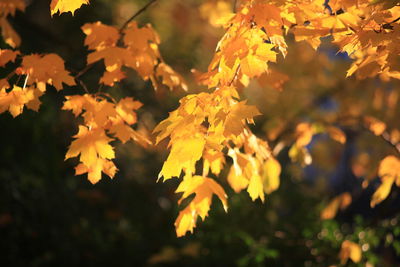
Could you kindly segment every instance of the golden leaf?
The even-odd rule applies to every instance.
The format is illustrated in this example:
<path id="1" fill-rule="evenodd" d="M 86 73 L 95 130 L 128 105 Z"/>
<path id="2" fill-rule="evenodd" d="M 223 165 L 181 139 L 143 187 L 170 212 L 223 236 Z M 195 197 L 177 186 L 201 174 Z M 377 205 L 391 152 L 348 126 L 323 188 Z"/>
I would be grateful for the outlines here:
<path id="1" fill-rule="evenodd" d="M 59 12 L 60 14 L 64 12 L 71 12 L 73 16 L 75 11 L 78 9 L 83 5 L 85 4 L 85 5 L 89 4 L 89 0 L 52 0 L 51 5 L 50 3 L 51 16 Z"/>
<path id="2" fill-rule="evenodd" d="M 204 220 L 207 215 L 211 205 L 213 194 L 217 195 L 222 203 L 226 212 L 227 209 L 227 197 L 225 192 L 222 187 L 211 178 L 199 176 L 185 176 L 184 180 L 180 184 L 176 191 L 178 193 L 183 192 L 180 202 L 192 194 L 196 195 L 186 208 L 181 211 L 175 222 L 176 231 L 177 237 L 184 236 L 189 230 L 191 233 L 196 225 L 197 217 L 200 216 Z"/>
<path id="3" fill-rule="evenodd" d="M 351 241 L 346 240 L 344 241 L 343 241 L 339 255 L 339 257 L 341 260 L 341 264 L 345 264 L 348 260 L 350 258 L 353 262 L 357 263 L 360 262 L 362 256 L 362 252 L 361 247 L 357 244 Z"/>
<path id="4" fill-rule="evenodd" d="M 281 167 L 279 163 L 276 159 L 275 159 L 271 157 L 263 164 L 262 169 L 262 176 L 263 186 L 265 193 L 269 194 L 274 191 L 278 189 L 280 184 L 280 179 Z"/>
<path id="5" fill-rule="evenodd" d="M 7 92 L 4 88 L 0 90 L 0 113 L 2 113 L 7 110 L 10 112 L 13 117 L 15 117 L 21 114 L 23 110 L 24 105 L 25 105 L 34 99 L 34 95 L 32 90 L 27 88 L 22 88 L 15 85 L 14 85 L 13 89 L 9 92 Z"/>
<path id="6" fill-rule="evenodd" d="M 94 23 L 87 23 L 81 27 L 82 30 L 86 36 L 84 43 L 91 50 L 101 50 L 107 47 L 115 46 L 117 42 L 120 37 L 118 30 L 114 27 L 107 25 L 105 25 L 98 21 Z"/>
<path id="7" fill-rule="evenodd" d="M 68 159 L 80 155 L 80 161 L 84 166 L 79 166 L 77 173 L 83 173 L 88 172 L 89 179 L 92 183 L 96 183 L 101 177 L 101 172 L 103 171 L 112 177 L 114 174 L 116 169 L 112 167 L 114 163 L 110 163 L 105 159 L 111 159 L 115 158 L 114 148 L 108 143 L 113 140 L 106 135 L 104 129 L 100 128 L 90 129 L 84 126 L 80 125 L 78 134 L 74 136 L 75 139 L 71 144 L 66 154 L 65 159 Z"/>

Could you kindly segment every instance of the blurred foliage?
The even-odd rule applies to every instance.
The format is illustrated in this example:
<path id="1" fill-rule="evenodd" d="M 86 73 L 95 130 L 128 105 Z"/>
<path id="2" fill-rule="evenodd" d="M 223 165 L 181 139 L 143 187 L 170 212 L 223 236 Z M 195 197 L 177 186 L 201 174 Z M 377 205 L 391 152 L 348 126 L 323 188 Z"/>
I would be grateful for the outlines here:
<path id="1" fill-rule="evenodd" d="M 329 139 L 326 134 L 316 133 L 307 148 L 316 165 L 304 168 L 287 157 L 289 146 L 278 152 L 278 158 L 283 168 L 280 189 L 268 196 L 264 204 L 258 201 L 252 203 L 247 193 L 229 194 L 229 215 L 218 205 L 214 205 L 208 219 L 197 227 L 194 234 L 177 239 L 173 224 L 178 210 L 174 191 L 178 182 L 155 183 L 166 153 L 160 146 L 148 151 L 132 143 L 117 147 L 117 165 L 120 170 L 113 181 L 104 178 L 93 187 L 86 179 L 73 176 L 73 161 L 64 162 L 64 155 L 77 127 L 72 114 L 60 110 L 64 96 L 81 88 L 75 87 L 57 93 L 53 91 L 42 98 L 43 104 L 39 113 L 28 111 L 13 120 L 9 114 L 1 114 L 0 187 L 0 266 L 140 266 L 147 265 L 170 266 L 321 266 L 340 265 L 339 252 L 344 239 L 360 244 L 363 258 L 357 265 L 348 260 L 345 266 L 394 266 L 400 263 L 399 188 L 394 188 L 389 198 L 376 208 L 370 208 L 369 202 L 377 184 L 375 175 L 371 175 L 382 157 L 391 149 L 370 133 L 365 133 L 345 123 L 353 117 L 342 118 L 340 126 L 348 141 L 343 145 Z M 280 130 L 293 128 L 301 121 L 319 122 L 313 127 L 321 127 L 347 112 L 351 115 L 369 114 L 393 124 L 397 122 L 397 105 L 390 106 L 390 95 L 394 85 L 383 84 L 378 80 L 343 79 L 350 63 L 346 55 L 334 53 L 332 46 L 327 42 L 316 54 L 307 44 L 291 45 L 285 62 L 277 66 L 291 78 L 282 92 L 253 83 L 242 93 L 266 115 L 255 123 L 254 131 L 269 140 L 274 148 L 291 133 Z M 21 50 L 26 54 L 34 52 L 57 52 L 67 61 L 69 69 L 77 71 L 85 65 L 86 50 L 82 46 L 84 36 L 79 28 L 85 23 L 99 20 L 105 23 L 120 25 L 148 1 L 117 1 L 95 0 L 77 11 L 75 17 L 66 14 L 50 18 L 47 0 L 30 1 L 25 14 L 18 13 L 11 22 L 23 39 Z M 212 27 L 198 11 L 202 1 L 174 1 L 159 1 L 137 19 L 143 24 L 151 22 L 161 36 L 161 51 L 166 61 L 189 80 L 191 93 L 204 90 L 195 86 L 190 71 L 191 67 L 205 71 L 222 31 Z M 149 83 L 141 81 L 132 71 L 127 79 L 110 89 L 115 96 L 133 96 L 145 104 L 139 115 L 144 127 L 151 129 L 172 110 L 183 93 L 170 94 L 164 91 L 153 92 Z M 333 219 L 320 220 L 320 213 L 332 197 L 342 192 L 351 192 L 354 201 Z M 93 68 L 84 78 L 87 84 L 96 86 L 99 68 Z M 350 105 L 354 110 L 346 110 Z"/>

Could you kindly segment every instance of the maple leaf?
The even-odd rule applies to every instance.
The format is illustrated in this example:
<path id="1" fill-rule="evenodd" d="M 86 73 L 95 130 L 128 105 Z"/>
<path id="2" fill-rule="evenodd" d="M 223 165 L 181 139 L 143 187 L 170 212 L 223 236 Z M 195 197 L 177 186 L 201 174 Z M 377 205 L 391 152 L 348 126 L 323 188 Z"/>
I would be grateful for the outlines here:
<path id="1" fill-rule="evenodd" d="M 125 45 L 131 50 L 136 53 L 141 51 L 143 52 L 150 49 L 153 49 L 151 45 L 152 43 L 156 45 L 160 43 L 160 39 L 158 35 L 151 26 L 152 25 L 148 24 L 141 28 L 138 27 L 137 23 L 133 20 L 127 27 L 124 31 L 124 35 L 123 40 Z"/>
<path id="2" fill-rule="evenodd" d="M 178 193 L 182 192 L 183 194 L 179 202 L 193 194 L 195 194 L 195 196 L 186 208 L 181 211 L 175 222 L 176 232 L 178 237 L 185 235 L 188 231 L 192 232 L 196 224 L 197 217 L 200 216 L 204 220 L 210 209 L 213 194 L 217 195 L 222 203 L 226 212 L 227 209 L 227 195 L 221 186 L 211 178 L 199 176 L 186 176 L 178 187 L 176 191 Z"/>
<path id="3" fill-rule="evenodd" d="M 115 109 L 115 104 L 109 102 L 103 99 L 99 100 L 96 99 L 90 95 L 86 94 L 82 96 L 80 95 L 66 96 L 66 100 L 62 108 L 64 110 L 72 110 L 75 116 L 77 116 L 82 113 L 86 125 L 94 127 L 104 127 L 109 121 L 111 117 L 116 117 L 117 113 Z"/>
<path id="4" fill-rule="evenodd" d="M 20 74 L 29 75 L 27 82 L 28 85 L 35 83 L 46 83 L 54 86 L 58 90 L 64 89 L 62 83 L 64 83 L 71 86 L 76 84 L 74 78 L 70 76 L 68 71 L 66 71 L 64 66 L 64 62 L 58 55 L 54 54 L 47 54 L 43 56 L 36 54 L 31 54 L 33 55 L 24 56 L 21 65 L 21 67 L 17 69 L 17 73 Z"/>
<path id="5" fill-rule="evenodd" d="M 263 203 L 264 199 L 264 186 L 262 178 L 260 174 L 260 163 L 257 159 L 250 155 L 239 152 L 238 148 L 233 149 L 229 149 L 228 155 L 233 159 L 233 166 L 230 171 L 228 178 L 228 182 L 235 191 L 235 192 L 239 192 L 247 187 L 247 191 L 254 202 L 259 197 Z"/>
<path id="6" fill-rule="evenodd" d="M 107 160 L 115 158 L 114 148 L 108 143 L 113 140 L 106 135 L 103 128 L 99 128 L 91 129 L 81 125 L 80 124 L 78 134 L 73 137 L 77 140 L 74 140 L 71 144 L 66 154 L 65 159 L 79 156 L 80 161 L 86 168 L 85 170 L 81 165 L 79 173 L 84 172 L 88 172 L 91 183 L 96 183 L 101 177 L 101 172 L 103 168 L 110 169 L 110 167 L 104 164 L 109 164 Z M 113 173 L 110 170 L 109 173 Z"/>
<path id="7" fill-rule="evenodd" d="M 107 25 L 105 25 L 98 21 L 94 23 L 87 23 L 81 27 L 82 30 L 86 36 L 84 43 L 89 49 L 94 50 L 101 50 L 107 47 L 115 46 L 120 37 L 118 30 L 114 27 Z"/>
<path id="8" fill-rule="evenodd" d="M 121 99 L 116 106 L 116 111 L 121 118 L 127 123 L 131 125 L 132 124 L 136 123 L 137 119 L 137 114 L 136 116 L 135 110 L 139 109 L 142 105 L 142 103 L 138 101 L 136 101 L 132 98 L 131 97 L 128 97 Z"/>
<path id="9" fill-rule="evenodd" d="M 29 109 L 36 111 L 36 112 L 39 111 L 40 105 L 41 105 L 41 101 L 39 99 L 44 93 L 44 91 L 36 87 L 32 87 L 28 89 L 32 91 L 32 99 L 28 102 L 26 103 L 26 107 Z"/>
<path id="10" fill-rule="evenodd" d="M 83 5 L 85 4 L 85 5 L 89 4 L 89 0 L 52 0 L 50 5 L 51 15 L 52 16 L 57 13 L 59 12 L 60 14 L 66 12 L 71 12 L 73 16 L 74 14 L 74 12 Z"/>
<path id="11" fill-rule="evenodd" d="M 162 63 L 158 64 L 155 75 L 153 76 L 160 77 L 161 77 L 162 83 L 163 84 L 167 86 L 170 90 L 172 90 L 176 88 L 180 88 L 185 91 L 189 90 L 188 89 L 187 85 L 182 76 L 175 72 L 171 67 L 166 64 L 162 62 Z M 156 90 L 158 89 L 158 79 L 154 78 L 151 79 Z"/>
<path id="12" fill-rule="evenodd" d="M 125 143 L 129 140 L 131 139 L 133 133 L 133 129 L 128 125 L 124 122 L 122 118 L 112 118 L 111 121 L 112 121 L 112 125 L 109 130 L 111 134 L 112 134 L 117 138 L 123 143 Z"/>
<path id="13" fill-rule="evenodd" d="M 250 78 L 254 77 L 259 76 L 267 71 L 268 67 L 267 63 L 268 61 L 275 62 L 276 60 L 276 53 L 270 49 L 274 47 L 274 44 L 260 43 L 254 50 L 254 52 L 250 52 L 245 58 L 241 60 L 241 69 L 242 73 L 250 77 Z"/>
<path id="14" fill-rule="evenodd" d="M 18 55 L 20 54 L 19 51 L 15 51 L 7 49 L 3 49 L 2 51 L 0 48 L 0 67 L 4 67 L 8 62 L 14 62 L 17 56 Z"/>
<path id="15" fill-rule="evenodd" d="M 261 115 L 261 114 L 255 106 L 252 106 L 246 105 L 246 101 L 241 101 L 243 102 L 239 102 L 232 106 L 229 112 L 226 117 L 226 119 L 224 123 L 224 134 L 225 136 L 234 135 L 238 135 L 243 131 L 244 127 L 244 120 L 249 121 L 251 122 L 254 116 Z"/>
<path id="16" fill-rule="evenodd" d="M 173 177 L 179 177 L 183 168 L 186 173 L 195 173 L 195 163 L 201 158 L 205 144 L 205 139 L 203 135 L 198 134 L 193 136 L 188 136 L 177 139 L 174 139 L 172 148 L 170 153 L 167 159 L 164 163 L 162 169 L 159 174 L 159 178 L 164 177 L 164 181 L 169 179 Z"/>
<path id="17" fill-rule="evenodd" d="M 14 85 L 11 91 L 7 93 L 5 89 L 4 88 L 0 90 L 0 113 L 2 113 L 7 110 L 9 110 L 9 111 L 13 117 L 15 117 L 21 114 L 23 110 L 24 105 L 25 105 L 34 99 L 33 91 L 28 89 L 29 88 L 22 88 L 15 85 Z"/>
<path id="18" fill-rule="evenodd" d="M 114 83 L 117 82 L 121 81 L 122 79 L 126 78 L 126 76 L 124 72 L 120 69 L 116 69 L 112 71 L 105 71 L 103 75 L 100 80 L 100 83 L 102 83 L 109 86 L 114 86 Z"/>
<path id="19" fill-rule="evenodd" d="M 94 164 L 90 166 L 87 166 L 83 164 L 79 164 L 75 169 L 75 175 L 80 175 L 86 173 L 88 173 L 88 180 L 93 184 L 97 183 L 101 178 L 101 173 L 103 172 L 111 178 L 113 178 L 118 169 L 116 167 L 112 161 L 107 160 L 99 158 L 98 158 Z"/>

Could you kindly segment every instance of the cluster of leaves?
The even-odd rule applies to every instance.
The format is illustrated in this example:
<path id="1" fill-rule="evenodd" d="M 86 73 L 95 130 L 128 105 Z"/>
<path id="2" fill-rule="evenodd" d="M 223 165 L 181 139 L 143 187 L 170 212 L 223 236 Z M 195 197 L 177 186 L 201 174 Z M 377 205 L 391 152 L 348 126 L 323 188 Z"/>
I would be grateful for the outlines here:
<path id="1" fill-rule="evenodd" d="M 199 215 L 204 221 L 210 209 L 214 194 L 220 199 L 226 211 L 228 207 L 227 194 L 215 178 L 222 176 L 224 168 L 232 161 L 227 177 L 228 184 L 237 193 L 246 189 L 252 200 L 262 199 L 279 187 L 281 166 L 275 158 L 284 145 L 288 147 L 288 154 L 293 162 L 299 162 L 301 166 L 310 165 L 312 161 L 309 147 L 314 137 L 325 132 L 334 140 L 342 144 L 346 144 L 346 135 L 337 125 L 342 118 L 321 122 L 296 122 L 290 137 L 280 146 L 279 137 L 284 132 L 281 128 L 269 141 L 274 141 L 275 146 L 271 146 L 253 133 L 249 125 L 254 123 L 254 117 L 261 114 L 257 108 L 240 99 L 240 91 L 255 79 L 260 85 L 282 90 L 284 84 L 290 81 L 290 76 L 279 71 L 276 63 L 285 62 L 290 46 L 305 42 L 315 50 L 321 46 L 321 39 L 329 36 L 337 47 L 337 52 L 345 52 L 354 60 L 346 74 L 360 79 L 378 77 L 381 83 L 400 78 L 400 66 L 398 62 L 400 34 L 400 8 L 397 2 L 359 0 L 315 1 L 244 0 L 240 2 L 233 12 L 227 1 L 208 1 L 200 7 L 202 14 L 207 17 L 214 26 L 222 26 L 225 32 L 217 45 L 216 51 L 205 73 L 194 72 L 197 83 L 208 87 L 210 92 L 187 95 L 181 99 L 179 107 L 155 128 L 156 144 L 168 137 L 170 152 L 159 174 L 165 181 L 175 177 L 182 178 L 176 192 L 183 193 L 179 202 L 182 208 L 175 223 L 177 236 L 182 236 L 193 231 Z M 64 67 L 64 62 L 57 54 L 35 55 L 23 55 L 17 50 L 1 49 L 0 68 L 10 64 L 16 65 L 14 71 L 0 81 L 0 113 L 9 110 L 14 117 L 22 113 L 24 106 L 37 111 L 40 105 L 39 97 L 45 93 L 47 84 L 61 91 L 63 83 L 73 87 L 77 83 L 87 92 L 83 95 L 67 95 L 63 108 L 84 119 L 66 155 L 66 159 L 79 156 L 80 163 L 76 168 L 76 175 L 87 173 L 90 181 L 95 184 L 104 173 L 112 178 L 117 169 L 111 160 L 115 158 L 114 148 L 110 144 L 114 137 L 123 143 L 133 140 L 144 146 L 153 144 L 146 135 L 131 128 L 137 121 L 136 111 L 143 104 L 129 97 L 117 101 L 109 94 L 98 89 L 96 93 L 90 94 L 80 77 L 98 61 L 104 60 L 105 71 L 99 81 L 101 85 L 112 86 L 127 77 L 123 68 L 135 70 L 143 80 L 150 80 L 155 89 L 162 89 L 163 85 L 172 89 L 188 90 L 183 78 L 164 62 L 159 51 L 160 38 L 150 25 L 140 27 L 131 18 L 120 29 L 97 22 L 85 24 L 81 27 L 86 37 L 84 43 L 89 49 L 86 68 L 72 76 Z M 378 173 L 383 182 L 372 197 L 371 207 L 387 198 L 394 183 L 399 186 L 399 157 L 388 156 L 381 161 Z M 349 125 L 362 124 L 368 131 L 383 139 L 398 150 L 399 130 L 388 133 L 386 123 L 374 117 L 368 116 L 358 110 L 352 114 Z M 6 17 L 25 8 L 25 2 L 8 0 L 1 4 L 1 20 L 2 34 L 6 43 L 15 49 L 20 43 L 19 37 L 9 25 Z M 339 209 L 344 209 L 351 203 L 351 194 L 343 193 L 332 201 L 320 216 L 324 219 L 333 218 Z M 53 0 L 50 7 L 52 16 L 58 12 L 73 12 L 83 4 L 88 4 L 88 0 L 62 1 Z M 342 247 L 342 259 L 350 258 L 355 262 L 360 261 L 358 245 L 344 240 Z M 8 84 L 16 76 L 25 76 L 23 86 Z"/>

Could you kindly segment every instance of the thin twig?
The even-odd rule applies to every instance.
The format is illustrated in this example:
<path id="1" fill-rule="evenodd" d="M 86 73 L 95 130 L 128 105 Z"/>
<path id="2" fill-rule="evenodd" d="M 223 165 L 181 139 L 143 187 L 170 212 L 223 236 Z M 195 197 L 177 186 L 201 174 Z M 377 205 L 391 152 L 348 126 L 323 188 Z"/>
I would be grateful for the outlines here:
<path id="1" fill-rule="evenodd" d="M 75 78 L 75 79 L 81 86 L 87 94 L 90 94 L 88 89 L 87 87 L 82 80 L 76 77 Z"/>
<path id="2" fill-rule="evenodd" d="M 83 75 L 89 70 L 98 62 L 100 61 L 96 61 L 96 62 L 91 63 L 85 66 L 85 68 L 80 71 L 75 77 L 77 79 L 81 77 Z"/>
<path id="3" fill-rule="evenodd" d="M 149 7 L 157 1 L 158 0 L 152 0 L 149 2 L 140 9 L 127 20 L 121 27 L 119 31 L 121 32 L 127 27 L 129 23 L 133 20 L 139 15 L 143 12 Z"/>

